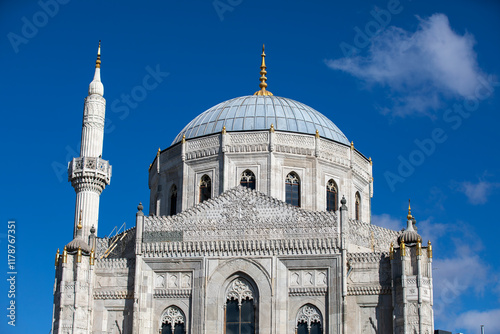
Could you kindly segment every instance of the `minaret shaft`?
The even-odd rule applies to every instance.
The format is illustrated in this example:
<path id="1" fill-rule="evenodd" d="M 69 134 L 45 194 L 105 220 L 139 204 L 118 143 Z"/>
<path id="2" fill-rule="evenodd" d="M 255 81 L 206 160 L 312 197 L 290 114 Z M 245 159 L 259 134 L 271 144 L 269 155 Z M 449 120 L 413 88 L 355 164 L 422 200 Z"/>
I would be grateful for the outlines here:
<path id="1" fill-rule="evenodd" d="M 82 230 L 82 236 L 84 241 L 88 242 L 91 227 L 94 226 L 97 234 L 98 223 L 100 195 L 105 186 L 109 184 L 111 176 L 111 167 L 108 161 L 102 159 L 103 144 L 106 100 L 103 97 L 104 89 L 100 79 L 100 43 L 99 48 L 94 77 L 89 86 L 89 91 L 84 104 L 81 139 L 80 157 L 74 159 L 69 163 L 68 174 L 68 178 L 75 190 L 76 194 L 74 225 L 74 237 L 76 237 L 77 228 L 80 218 L 81 212 Z"/>

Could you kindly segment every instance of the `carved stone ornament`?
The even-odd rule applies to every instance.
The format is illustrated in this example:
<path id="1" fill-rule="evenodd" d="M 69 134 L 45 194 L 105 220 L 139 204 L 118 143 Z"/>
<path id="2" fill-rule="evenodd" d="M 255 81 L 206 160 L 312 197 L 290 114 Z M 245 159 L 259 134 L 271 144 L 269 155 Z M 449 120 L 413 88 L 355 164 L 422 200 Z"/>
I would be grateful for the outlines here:
<path id="1" fill-rule="evenodd" d="M 238 305 L 241 306 L 243 300 L 247 299 L 252 300 L 254 299 L 253 293 L 248 283 L 248 282 L 245 281 L 241 279 L 236 279 L 230 284 L 228 293 L 227 294 L 227 300 L 229 300 L 233 299 L 238 301 Z"/>
<path id="2" fill-rule="evenodd" d="M 164 312 L 162 316 L 162 324 L 169 324 L 173 327 L 175 327 L 175 324 L 181 324 L 185 323 L 185 320 L 184 315 L 180 309 L 178 307 L 174 306 L 169 306 Z"/>
<path id="3" fill-rule="evenodd" d="M 304 305 L 304 306 L 300 308 L 298 312 L 296 324 L 302 323 L 306 323 L 308 327 L 309 331 L 311 328 L 311 324 L 314 323 L 319 323 L 321 327 L 323 327 L 321 314 L 317 308 L 311 305 Z"/>

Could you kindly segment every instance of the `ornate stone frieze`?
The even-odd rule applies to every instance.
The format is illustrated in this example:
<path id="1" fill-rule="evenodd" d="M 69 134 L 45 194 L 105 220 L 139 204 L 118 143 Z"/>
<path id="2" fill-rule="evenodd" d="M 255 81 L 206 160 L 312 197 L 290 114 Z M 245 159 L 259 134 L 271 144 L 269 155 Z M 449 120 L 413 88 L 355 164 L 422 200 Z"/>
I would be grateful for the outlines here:
<path id="1" fill-rule="evenodd" d="M 362 247 L 371 248 L 375 251 L 382 252 L 387 252 L 391 243 L 397 243 L 397 238 L 400 233 L 392 230 L 359 221 L 353 219 L 349 219 L 348 240 L 349 242 Z"/>
<path id="2" fill-rule="evenodd" d="M 323 296 L 327 294 L 328 289 L 325 285 L 324 287 L 290 287 L 289 290 L 289 296 Z"/>
<path id="3" fill-rule="evenodd" d="M 310 269 L 303 270 L 289 270 L 289 287 L 323 287 L 328 285 L 327 274 L 327 269 L 316 270 Z"/>
<path id="4" fill-rule="evenodd" d="M 119 258 L 105 258 L 101 259 L 96 259 L 95 262 L 95 267 L 98 271 L 102 269 L 103 271 L 106 270 L 106 271 L 112 269 L 122 269 L 133 270 L 134 267 L 135 269 L 135 259 Z"/>
<path id="5" fill-rule="evenodd" d="M 347 287 L 348 295 L 374 295 L 389 294 L 393 293 L 390 286 L 384 286 L 376 285 L 374 286 L 351 286 Z"/>
<path id="6" fill-rule="evenodd" d="M 163 272 L 156 274 L 155 283 L 155 288 L 179 289 L 191 289 L 192 281 L 192 272 Z"/>
<path id="7" fill-rule="evenodd" d="M 133 299 L 134 295 L 133 291 L 124 290 L 110 291 L 104 291 L 96 290 L 98 291 L 94 291 L 94 299 L 98 300 L 111 299 Z"/>
<path id="8" fill-rule="evenodd" d="M 371 252 L 367 253 L 368 252 L 365 252 L 361 253 L 349 253 L 348 255 L 348 259 L 351 264 L 358 263 L 373 263 L 377 264 L 384 260 L 388 262 L 389 260 L 389 253 L 387 252 L 374 252 L 376 253 Z"/>
<path id="9" fill-rule="evenodd" d="M 315 239 L 295 239 L 247 240 L 190 241 L 178 242 L 165 242 L 143 243 L 142 250 L 144 257 L 187 257 L 210 256 L 239 256 L 262 255 L 301 255 L 330 254 L 339 253 L 339 249 L 338 240 L 333 238 L 317 238 Z"/>
<path id="10" fill-rule="evenodd" d="M 154 298 L 160 299 L 163 298 L 190 298 L 192 293 L 192 289 L 155 289 L 154 292 Z"/>

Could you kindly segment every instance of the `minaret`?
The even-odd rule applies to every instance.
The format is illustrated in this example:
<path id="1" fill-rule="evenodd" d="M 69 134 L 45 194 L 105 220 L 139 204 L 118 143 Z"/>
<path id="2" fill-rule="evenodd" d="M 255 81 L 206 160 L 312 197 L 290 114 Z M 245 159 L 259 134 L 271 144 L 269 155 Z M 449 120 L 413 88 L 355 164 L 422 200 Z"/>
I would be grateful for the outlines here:
<path id="1" fill-rule="evenodd" d="M 76 199 L 74 225 L 74 238 L 77 234 L 80 215 L 82 228 L 81 234 L 84 241 L 88 242 L 91 227 L 94 226 L 97 234 L 100 195 L 105 186 L 110 183 L 111 173 L 111 166 L 108 161 L 101 159 L 103 146 L 104 127 L 105 117 L 105 99 L 103 98 L 104 90 L 100 77 L 100 40 L 99 45 L 93 81 L 89 85 L 88 95 L 85 99 L 83 116 L 80 157 L 76 158 L 69 162 L 68 173 L 68 180 L 71 181 L 76 193 Z"/>

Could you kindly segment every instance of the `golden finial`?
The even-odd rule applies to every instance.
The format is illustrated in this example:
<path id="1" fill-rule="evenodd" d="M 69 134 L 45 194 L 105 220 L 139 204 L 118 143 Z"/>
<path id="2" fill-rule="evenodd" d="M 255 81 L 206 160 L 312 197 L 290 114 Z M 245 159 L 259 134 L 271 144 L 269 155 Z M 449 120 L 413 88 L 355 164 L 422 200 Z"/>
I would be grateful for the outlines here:
<path id="1" fill-rule="evenodd" d="M 78 248 L 77 255 L 77 263 L 80 263 L 81 261 L 82 253 L 80 245 Z"/>
<path id="2" fill-rule="evenodd" d="M 275 129 L 274 130 L 274 125 L 272 124 L 271 123 L 270 132 L 274 133 Z"/>
<path id="3" fill-rule="evenodd" d="M 401 248 L 401 256 L 406 256 L 405 245 L 404 241 L 405 240 L 401 239 L 400 250 Z"/>
<path id="4" fill-rule="evenodd" d="M 67 263 L 67 247 L 65 246 L 63 250 L 62 262 L 65 263 Z"/>
<path id="5" fill-rule="evenodd" d="M 320 130 L 316 130 L 315 138 L 316 136 L 316 138 L 320 138 L 319 131 Z"/>
<path id="6" fill-rule="evenodd" d="M 261 68 L 260 74 L 261 74 L 260 80 L 262 82 L 259 84 L 260 90 L 254 93 L 254 95 L 268 96 L 272 96 L 274 95 L 270 92 L 266 90 L 267 85 L 266 81 L 267 81 L 266 73 L 267 74 L 265 62 L 265 47 L 263 43 L 262 54 L 261 53 L 262 61 L 260 68 Z"/>
<path id="7" fill-rule="evenodd" d="M 222 129 L 222 134 L 226 134 L 226 128 L 224 125 Z"/>
<path id="8" fill-rule="evenodd" d="M 58 247 L 56 254 L 55 261 L 55 265 L 57 268 L 59 261 L 60 251 Z"/>
<path id="9" fill-rule="evenodd" d="M 101 54 L 100 52 L 101 48 L 101 40 L 99 40 L 98 52 L 97 55 L 96 66 L 94 67 L 99 68 L 100 68 L 101 60 L 100 58 Z"/>
<path id="10" fill-rule="evenodd" d="M 185 134 L 183 134 L 182 141 L 182 143 L 185 143 L 186 139 Z"/>
<path id="11" fill-rule="evenodd" d="M 394 256 L 394 246 L 392 242 L 391 241 L 390 248 L 390 260 L 393 260 Z"/>
<path id="12" fill-rule="evenodd" d="M 412 218 L 411 212 L 410 199 L 409 200 L 408 213 L 407 218 L 408 220 L 412 220 L 413 216 Z"/>
<path id="13" fill-rule="evenodd" d="M 93 247 L 90 253 L 90 265 L 94 265 L 94 263 L 95 255 L 94 250 Z"/>
<path id="14" fill-rule="evenodd" d="M 418 255 L 416 256 L 421 255 L 422 252 L 421 247 L 421 241 L 420 237 L 418 237 L 417 242 L 417 250 L 416 255 Z"/>
<path id="15" fill-rule="evenodd" d="M 373 164 L 372 161 L 371 157 L 369 157 L 369 162 L 371 166 Z"/>
<path id="16" fill-rule="evenodd" d="M 427 251 L 428 258 L 432 258 L 433 256 L 432 251 L 432 247 L 431 242 L 432 241 L 428 240 Z"/>
<path id="17" fill-rule="evenodd" d="M 354 144 L 352 140 L 351 143 L 351 150 L 354 150 Z"/>
<path id="18" fill-rule="evenodd" d="M 77 226 L 77 229 L 80 230 L 82 229 L 82 210 L 80 210 L 79 222 Z"/>
<path id="19" fill-rule="evenodd" d="M 157 157 L 159 157 L 161 152 L 161 150 L 159 146 L 157 153 Z"/>

